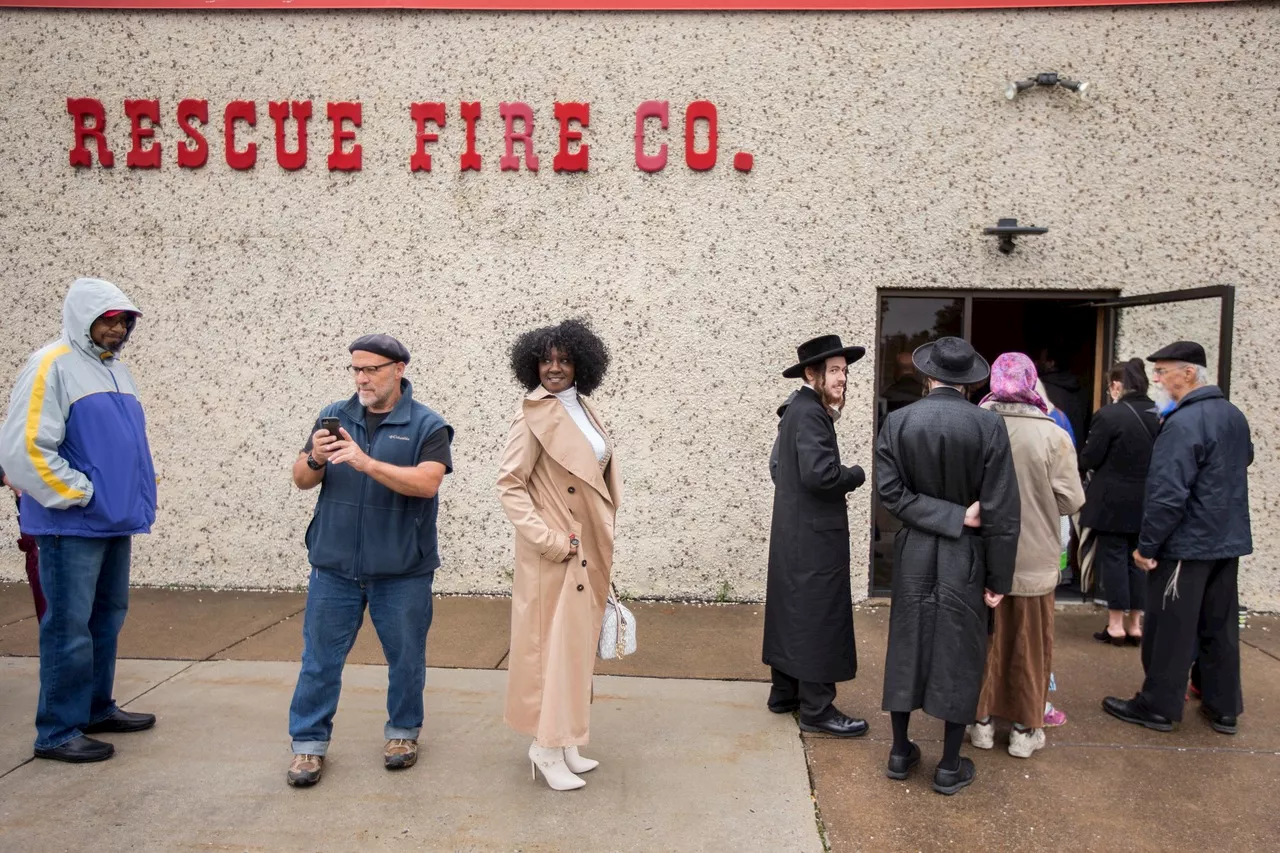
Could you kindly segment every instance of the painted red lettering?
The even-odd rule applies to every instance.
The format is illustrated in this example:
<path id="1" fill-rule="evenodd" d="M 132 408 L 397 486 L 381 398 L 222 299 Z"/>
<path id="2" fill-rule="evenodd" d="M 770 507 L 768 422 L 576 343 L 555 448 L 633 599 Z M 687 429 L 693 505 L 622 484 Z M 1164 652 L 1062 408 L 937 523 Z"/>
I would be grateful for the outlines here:
<path id="1" fill-rule="evenodd" d="M 460 159 L 461 171 L 473 170 L 480 171 L 482 159 L 476 150 L 476 125 L 481 116 L 481 104 L 477 102 L 461 102 L 461 114 L 466 126 L 466 147 Z"/>
<path id="2" fill-rule="evenodd" d="M 500 171 L 520 170 L 520 157 L 514 153 L 514 144 L 518 141 L 523 143 L 524 157 L 527 169 L 536 172 L 539 168 L 539 162 L 533 150 L 532 137 L 534 129 L 534 117 L 531 109 L 527 104 L 520 102 L 504 102 L 499 104 L 500 114 L 505 121 L 505 154 L 500 157 Z M 517 119 L 521 120 L 523 129 L 518 133 L 514 128 L 514 123 Z"/>
<path id="3" fill-rule="evenodd" d="M 410 172 L 425 171 L 430 172 L 432 168 L 432 157 L 425 149 L 425 143 L 438 141 L 438 134 L 426 132 L 425 125 L 429 120 L 442 130 L 446 124 L 446 108 L 444 103 L 438 102 L 411 103 L 411 116 L 416 124 L 416 149 L 410 159 Z"/>
<path id="4" fill-rule="evenodd" d="M 127 154 L 126 163 L 129 168 L 159 168 L 161 164 L 161 146 L 158 141 L 144 147 L 144 141 L 154 139 L 154 125 L 160 121 L 160 108 L 158 100 L 133 100 L 125 99 L 124 104 L 125 112 L 131 122 L 131 147 Z M 144 119 L 151 123 L 145 127 L 142 123 Z"/>
<path id="5" fill-rule="evenodd" d="M 307 123 L 312 113 L 311 101 L 269 102 L 269 113 L 275 124 L 275 145 L 277 161 L 282 168 L 292 171 L 303 168 L 307 161 Z M 285 138 L 285 121 L 292 115 L 297 127 L 297 147 L 294 153 L 287 152 Z"/>
<path id="6" fill-rule="evenodd" d="M 362 149 L 360 144 L 354 143 L 348 153 L 341 149 L 345 141 L 355 142 L 356 134 L 353 129 L 344 129 L 343 121 L 350 121 L 354 128 L 361 128 L 362 105 L 358 102 L 339 102 L 327 104 L 327 115 L 333 125 L 333 150 L 328 159 L 328 167 L 330 171 L 360 171 L 362 167 Z"/>
<path id="7" fill-rule="evenodd" d="M 251 170 L 256 163 L 257 145 L 251 141 L 242 152 L 236 149 L 235 126 L 236 120 L 243 120 L 252 127 L 256 125 L 256 104 L 252 101 L 231 101 L 224 110 L 224 137 L 226 162 L 235 170 Z"/>
<path id="8" fill-rule="evenodd" d="M 668 102 L 664 101 L 649 100 L 640 104 L 636 111 L 635 130 L 635 159 L 637 167 L 646 172 L 651 173 L 661 171 L 667 163 L 668 149 L 666 142 L 661 144 L 656 155 L 646 154 L 644 150 L 645 134 L 645 120 L 651 118 L 658 118 L 662 129 L 668 129 Z"/>
<path id="9" fill-rule="evenodd" d="M 718 135 L 716 107 L 710 101 L 693 101 L 686 110 L 685 127 L 685 156 L 687 165 L 693 170 L 704 171 L 713 168 L 717 159 L 717 145 Z M 695 129 L 697 120 L 704 120 L 708 122 L 708 150 L 701 152 L 695 151 Z"/>
<path id="10" fill-rule="evenodd" d="M 74 144 L 69 153 L 70 165 L 77 167 L 88 167 L 92 165 L 92 155 L 86 144 L 90 137 L 96 141 L 98 159 L 101 166 L 111 168 L 114 163 L 114 156 L 108 148 L 105 136 L 106 122 L 105 111 L 101 102 L 92 98 L 68 98 L 66 110 L 73 117 Z M 93 119 L 93 125 L 88 124 L 86 119 Z"/>
<path id="11" fill-rule="evenodd" d="M 589 127 L 589 103 L 562 103 L 556 102 L 554 106 L 554 114 L 560 125 L 559 149 L 553 159 L 553 171 L 558 172 L 588 172 L 589 145 L 581 143 L 575 152 L 570 153 L 568 149 L 569 142 L 582 140 L 582 131 L 570 130 L 569 123 L 576 122 L 583 128 Z"/>
<path id="12" fill-rule="evenodd" d="M 191 142 L 180 143 L 177 147 L 178 166 L 182 168 L 199 168 L 205 165 L 208 155 L 208 143 L 203 134 L 191 124 L 191 119 L 196 119 L 202 124 L 208 124 L 208 107 L 207 100 L 185 99 L 179 102 L 177 116 L 179 125 Z"/>

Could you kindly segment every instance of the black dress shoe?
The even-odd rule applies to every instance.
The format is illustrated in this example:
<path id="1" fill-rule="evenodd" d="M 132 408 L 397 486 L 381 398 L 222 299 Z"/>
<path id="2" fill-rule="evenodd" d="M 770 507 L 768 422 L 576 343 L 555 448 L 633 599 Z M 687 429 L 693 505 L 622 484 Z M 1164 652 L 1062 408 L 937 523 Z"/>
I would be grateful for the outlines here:
<path id="1" fill-rule="evenodd" d="M 102 761 L 111 758 L 115 752 L 112 744 L 99 741 L 82 735 L 57 747 L 44 749 L 35 747 L 34 753 L 35 757 L 74 763 L 85 763 Z"/>
<path id="2" fill-rule="evenodd" d="M 1233 735 L 1237 733 L 1238 729 L 1238 721 L 1236 716 L 1222 715 L 1218 714 L 1206 705 L 1202 704 L 1200 708 L 1201 714 L 1208 719 L 1212 728 L 1217 732 L 1224 734 Z"/>
<path id="3" fill-rule="evenodd" d="M 799 708 L 799 702 L 794 702 L 790 703 L 768 703 L 768 710 L 776 714 L 788 714 L 796 712 Z"/>
<path id="4" fill-rule="evenodd" d="M 113 714 L 102 720 L 82 728 L 83 733 L 126 733 L 142 731 L 152 728 L 156 721 L 155 715 L 144 713 L 131 713 L 118 708 Z"/>
<path id="5" fill-rule="evenodd" d="M 1167 718 L 1144 709 L 1135 699 L 1122 699 L 1115 697 L 1106 697 L 1102 703 L 1103 710 L 1117 719 L 1161 732 L 1170 732 L 1173 728 L 1172 722 Z"/>
<path id="6" fill-rule="evenodd" d="M 814 723 L 806 722 L 802 718 L 799 722 L 799 728 L 803 731 L 817 733 L 825 733 L 839 737 L 858 737 L 866 734 L 868 730 L 868 723 L 864 720 L 849 717 L 837 711 L 833 716 L 823 721 Z"/>
<path id="7" fill-rule="evenodd" d="M 919 746 L 911 742 L 909 754 L 901 756 L 891 753 L 887 765 L 886 776 L 891 779 L 898 780 L 906 779 L 911 769 L 920 762 L 921 754 Z"/>
<path id="8" fill-rule="evenodd" d="M 1127 636 L 1123 634 L 1117 637 L 1110 634 L 1105 630 L 1094 632 L 1093 637 L 1097 642 L 1108 643 L 1115 646 L 1126 646 Z"/>
<path id="9" fill-rule="evenodd" d="M 936 769 L 932 787 L 938 793 L 949 796 L 972 784 L 976 776 L 976 769 L 972 761 L 966 757 L 961 757 L 959 761 L 959 767 L 954 770 L 945 770 L 940 766 Z"/>

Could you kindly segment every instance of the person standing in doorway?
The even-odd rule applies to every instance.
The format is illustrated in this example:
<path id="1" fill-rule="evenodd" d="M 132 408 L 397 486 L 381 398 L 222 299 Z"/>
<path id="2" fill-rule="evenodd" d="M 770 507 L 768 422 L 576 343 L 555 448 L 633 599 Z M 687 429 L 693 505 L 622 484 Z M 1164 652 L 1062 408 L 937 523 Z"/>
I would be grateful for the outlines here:
<path id="1" fill-rule="evenodd" d="M 876 441 L 876 486 L 881 503 L 904 524 L 896 536 L 890 620 L 882 709 L 891 713 L 894 737 L 886 774 L 893 779 L 905 779 L 922 754 L 909 737 L 910 714 L 918 708 L 945 722 L 944 749 L 933 778 L 933 790 L 950 796 L 972 783 L 976 773 L 972 760 L 959 756 L 966 726 L 975 720 L 986 657 L 989 608 L 995 608 L 1012 589 L 1020 525 L 1020 498 L 1008 433 L 1000 416 L 969 403 L 964 389 L 987 378 L 989 366 L 966 341 L 949 336 L 919 347 L 913 356 L 917 369 L 927 378 L 930 391 L 922 401 L 889 414 Z"/>
<path id="2" fill-rule="evenodd" d="M 995 609 L 994 627 L 971 741 L 976 748 L 991 749 L 994 745 L 994 716 L 1012 722 L 1008 751 L 1013 757 L 1028 758 L 1045 744 L 1044 717 L 1051 677 L 1054 633 L 1054 593 L 1058 580 L 1061 552 L 1061 519 L 1076 512 L 1086 499 L 1079 479 L 1075 449 L 1068 435 L 1049 418 L 1044 400 L 1037 394 L 1034 363 L 1023 353 L 1004 353 L 992 364 L 990 392 L 980 405 L 1005 419 L 1018 484 L 1021 520 L 1012 588 Z"/>
<path id="3" fill-rule="evenodd" d="M 1141 645 L 1142 617 L 1145 606 L 1146 577 L 1133 560 L 1141 525 L 1147 474 L 1160 423 L 1154 402 L 1147 396 L 1148 382 L 1142 360 L 1136 358 L 1111 368 L 1109 390 L 1113 403 L 1095 412 L 1086 443 L 1079 456 L 1080 472 L 1091 474 L 1085 505 L 1080 518 L 1081 527 L 1093 531 L 1094 564 L 1100 576 L 1108 607 L 1108 625 L 1093 638 L 1116 645 Z"/>
<path id="4" fill-rule="evenodd" d="M 1252 553 L 1247 473 L 1254 456 L 1248 420 L 1209 379 L 1204 348 L 1197 343 L 1179 340 L 1148 357 L 1155 365 L 1155 378 L 1178 404 L 1165 420 L 1153 447 L 1142 521 L 1134 562 L 1148 574 L 1146 621 L 1142 646 L 1144 685 L 1132 699 L 1105 697 L 1102 708 L 1117 719 L 1159 731 L 1170 731 L 1182 717 L 1189 668 L 1199 662 L 1202 712 L 1216 732 L 1234 735 L 1243 709 L 1240 670 L 1237 576 L 1239 557 Z"/>
<path id="5" fill-rule="evenodd" d="M 114 745 L 94 739 L 89 734 L 138 732 L 155 726 L 155 715 L 120 710 L 113 697 L 118 636 L 127 614 L 132 536 L 150 532 L 156 512 L 156 480 L 143 411 L 133 377 L 119 356 L 134 330 L 140 312 L 118 287 L 100 279 L 80 278 L 71 285 L 63 307 L 63 336 L 34 353 L 16 381 L 7 420 L 0 430 L 0 463 L 9 484 L 21 492 L 21 530 L 37 540 L 40 586 L 48 603 L 40 623 L 40 696 L 36 719 L 35 757 L 76 763 L 106 760 L 114 755 Z"/>
<path id="6" fill-rule="evenodd" d="M 438 493 L 444 477 L 453 470 L 450 447 L 454 431 L 440 415 L 416 399 L 405 373 L 411 355 L 404 345 L 388 334 L 360 336 L 349 348 L 356 393 L 323 409 L 291 470 L 298 489 L 321 488 L 305 538 L 311 567 L 303 628 L 304 642 L 300 672 L 288 715 L 293 757 L 287 776 L 288 785 L 304 788 L 320 781 L 340 694 L 343 667 L 363 621 L 366 605 L 388 664 L 387 722 L 384 727 L 384 766 L 389 770 L 404 770 L 416 764 L 424 712 L 426 640 L 432 617 L 432 583 L 440 563 L 437 538 Z"/>
<path id="7" fill-rule="evenodd" d="M 527 391 L 511 425 L 498 479 L 499 499 L 516 532 L 511 617 L 511 638 L 504 720 L 511 728 L 534 739 L 526 754 L 553 790 L 564 791 L 586 786 L 580 775 L 599 767 L 599 761 L 582 756 L 578 748 L 589 743 L 594 663 L 611 581 L 616 511 L 621 501 L 621 481 L 613 444 L 588 396 L 598 388 L 608 370 L 609 354 L 605 343 L 582 321 L 571 320 L 523 333 L 512 346 L 510 362 L 516 381 Z"/>
<path id="8" fill-rule="evenodd" d="M 805 381 L 782 411 L 776 446 L 775 491 L 770 538 L 762 661 L 771 668 L 772 685 L 767 708 L 776 713 L 799 712 L 799 729 L 845 737 L 859 737 L 869 730 L 865 720 L 847 716 L 835 708 L 836 682 L 854 679 L 857 668 L 850 579 L 850 549 L 846 495 L 863 484 L 866 475 L 859 466 L 842 466 L 833 420 L 843 406 L 848 366 L 865 355 L 862 346 L 845 347 L 837 335 L 824 335 L 799 345 L 797 363 L 783 371 L 783 377 Z"/>

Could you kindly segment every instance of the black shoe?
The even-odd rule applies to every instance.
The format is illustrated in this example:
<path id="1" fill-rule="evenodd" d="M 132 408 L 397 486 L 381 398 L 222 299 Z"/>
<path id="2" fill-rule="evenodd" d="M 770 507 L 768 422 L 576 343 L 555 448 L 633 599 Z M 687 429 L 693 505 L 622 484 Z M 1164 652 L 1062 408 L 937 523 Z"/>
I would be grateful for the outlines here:
<path id="1" fill-rule="evenodd" d="M 1093 633 L 1093 637 L 1097 642 L 1108 643 L 1114 646 L 1122 646 L 1126 645 L 1127 639 L 1127 635 L 1113 636 L 1104 630 Z"/>
<path id="2" fill-rule="evenodd" d="M 825 733 L 839 737 L 858 737 L 866 734 L 869 728 L 865 720 L 849 717 L 837 711 L 833 716 L 821 722 L 809 723 L 801 719 L 798 724 L 801 731 L 819 733 Z"/>
<path id="3" fill-rule="evenodd" d="M 949 796 L 972 784 L 976 776 L 976 769 L 971 759 L 962 756 L 959 760 L 959 767 L 954 770 L 945 770 L 940 766 L 936 769 L 932 787 L 938 793 Z"/>
<path id="4" fill-rule="evenodd" d="M 35 747 L 34 753 L 35 757 L 74 763 L 86 763 L 102 761 L 109 759 L 114 755 L 114 748 L 112 744 L 81 736 L 57 747 L 44 749 Z"/>
<path id="5" fill-rule="evenodd" d="M 1223 715 L 1219 715 L 1206 705 L 1202 704 L 1200 708 L 1202 715 L 1206 717 L 1215 731 L 1224 734 L 1233 735 L 1237 733 L 1238 729 L 1238 721 L 1236 716 Z"/>
<path id="6" fill-rule="evenodd" d="M 1117 719 L 1161 732 L 1170 732 L 1173 728 L 1172 722 L 1165 717 L 1146 710 L 1139 705 L 1136 698 L 1127 700 L 1114 697 L 1106 697 L 1102 703 L 1103 710 Z"/>
<path id="7" fill-rule="evenodd" d="M 896 755 L 891 752 L 887 765 L 886 776 L 891 779 L 898 780 L 906 779 L 911 769 L 920 762 L 921 754 L 919 747 L 915 743 L 911 743 L 909 753 L 904 756 Z"/>
<path id="8" fill-rule="evenodd" d="M 87 734 L 96 733 L 128 733 L 142 731 L 152 728 L 156 722 L 155 715 L 144 713 L 131 713 L 118 708 L 112 715 L 96 723 L 83 727 L 82 731 Z"/>
<path id="9" fill-rule="evenodd" d="M 792 702 L 788 703 L 768 703 L 768 710 L 776 714 L 790 714 L 796 712 L 799 708 L 799 702 Z"/>

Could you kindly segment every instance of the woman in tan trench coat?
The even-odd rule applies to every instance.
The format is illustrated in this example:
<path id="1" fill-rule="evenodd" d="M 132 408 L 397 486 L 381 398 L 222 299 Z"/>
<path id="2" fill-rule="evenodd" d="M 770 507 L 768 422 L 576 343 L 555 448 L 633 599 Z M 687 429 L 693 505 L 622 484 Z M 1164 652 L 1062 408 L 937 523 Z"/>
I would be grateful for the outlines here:
<path id="1" fill-rule="evenodd" d="M 512 423 L 498 481 L 500 501 L 516 532 L 508 686 L 504 718 L 511 727 L 534 738 L 528 757 L 554 790 L 570 790 L 586 784 L 577 774 L 596 768 L 598 762 L 581 757 L 577 749 L 588 742 L 593 669 L 612 567 L 615 513 L 622 492 L 610 439 L 585 395 L 596 388 L 608 367 L 608 352 L 600 339 L 579 321 L 570 321 L 524 333 L 512 348 L 512 368 L 519 383 L 530 389 Z"/>

